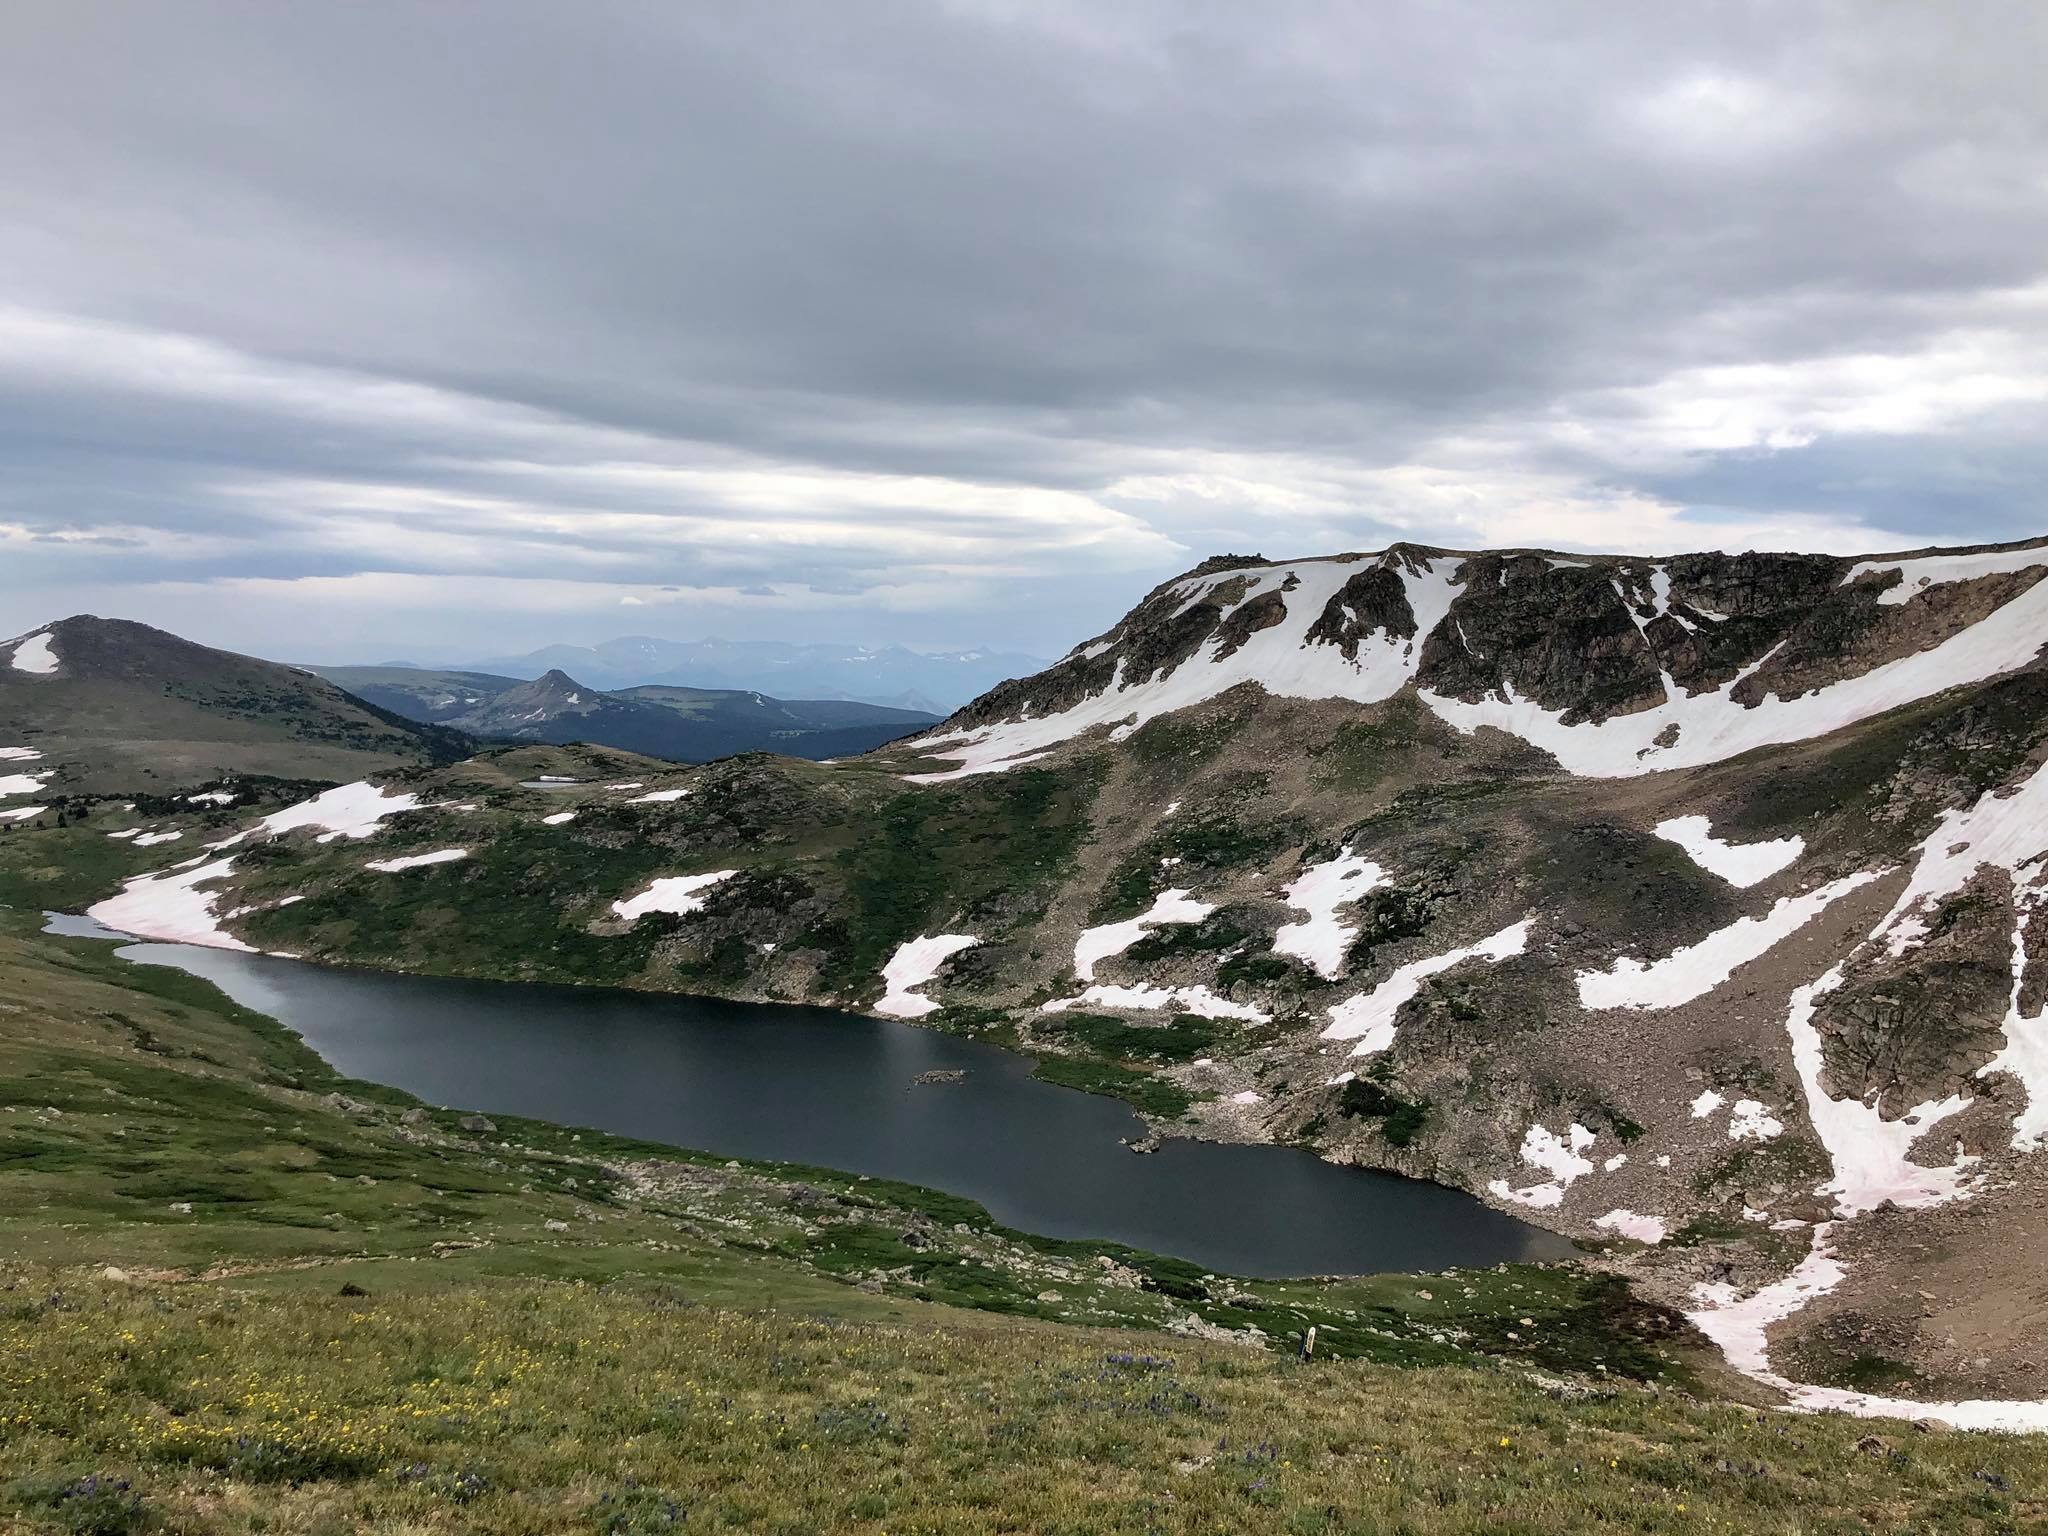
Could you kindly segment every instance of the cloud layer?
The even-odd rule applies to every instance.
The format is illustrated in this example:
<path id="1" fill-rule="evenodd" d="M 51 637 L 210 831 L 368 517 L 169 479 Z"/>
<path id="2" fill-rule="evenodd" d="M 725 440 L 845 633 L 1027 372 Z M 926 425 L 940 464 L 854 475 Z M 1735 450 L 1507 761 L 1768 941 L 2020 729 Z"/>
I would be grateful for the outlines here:
<path id="1" fill-rule="evenodd" d="M 1292 554 L 1414 540 L 1652 549 L 1750 545 L 1867 549 L 2038 533 L 2048 387 L 2048 111 L 2036 77 L 2048 12 L 1888 7 L 785 5 L 754 7 L 101 4 L 27 7 L 0 61 L 0 631 L 82 607 L 169 622 L 216 642 L 307 655 L 479 652 L 634 629 L 1063 648 L 1159 578 L 1221 548 Z"/>

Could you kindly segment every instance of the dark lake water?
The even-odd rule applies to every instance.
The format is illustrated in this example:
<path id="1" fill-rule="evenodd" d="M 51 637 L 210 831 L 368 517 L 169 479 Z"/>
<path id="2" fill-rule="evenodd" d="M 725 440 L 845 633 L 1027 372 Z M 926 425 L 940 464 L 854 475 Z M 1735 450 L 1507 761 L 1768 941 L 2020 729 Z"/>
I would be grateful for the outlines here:
<path id="1" fill-rule="evenodd" d="M 1218 1272 L 1264 1277 L 1416 1270 L 1568 1256 L 1566 1241 L 1439 1186 L 1333 1165 L 1299 1149 L 1168 1140 L 1152 1155 L 1133 1155 L 1118 1138 L 1143 1134 L 1144 1124 L 1120 1102 L 1034 1081 L 1022 1056 L 912 1026 L 828 1010 L 593 989 L 390 975 L 190 946 L 138 943 L 119 952 L 137 963 L 168 965 L 211 981 L 238 1002 L 283 1021 L 344 1074 L 401 1088 L 433 1103 L 527 1116 L 740 1157 L 800 1162 L 912 1182 L 975 1199 L 1006 1225 L 1051 1236 L 1108 1240 L 1185 1258 Z M 86 919 L 58 917 L 51 931 L 117 938 Z M 914 1085 L 919 1072 L 964 1070 L 960 1084 Z"/>

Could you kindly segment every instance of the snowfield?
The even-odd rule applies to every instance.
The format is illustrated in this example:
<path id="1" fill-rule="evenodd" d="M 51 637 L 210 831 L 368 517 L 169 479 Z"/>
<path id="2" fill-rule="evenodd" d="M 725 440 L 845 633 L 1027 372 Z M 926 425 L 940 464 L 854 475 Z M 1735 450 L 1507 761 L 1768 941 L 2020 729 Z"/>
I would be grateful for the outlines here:
<path id="1" fill-rule="evenodd" d="M 1868 575 L 1899 572 L 1902 579 L 1877 597 L 1878 604 L 1888 606 L 1902 606 L 1931 586 L 1977 579 L 1984 576 L 2036 569 L 2048 564 L 2048 548 L 2038 547 L 2002 551 L 1858 561 L 1843 578 L 1842 585 L 1848 586 Z"/>
<path id="2" fill-rule="evenodd" d="M 881 972 L 886 990 L 872 1011 L 900 1018 L 920 1018 L 936 1010 L 940 1005 L 923 996 L 919 989 L 935 978 L 945 961 L 953 955 L 980 942 L 977 936 L 964 934 L 940 934 L 915 938 L 900 944 Z"/>
<path id="3" fill-rule="evenodd" d="M 1988 793 L 1966 809 L 1948 811 L 1920 846 L 1908 888 L 1850 958 L 1878 944 L 1897 957 L 1922 941 L 1934 907 L 1987 868 L 2003 869 L 2014 883 L 2016 915 L 2011 956 L 2012 987 L 2003 1048 L 1977 1075 L 2005 1072 L 2018 1079 L 2027 1095 L 2011 1136 L 2015 1150 L 2036 1151 L 2048 1129 L 2048 1036 L 2041 1017 L 2022 1014 L 2026 928 L 2043 895 L 2048 766 L 2009 793 Z M 1962 1094 L 1914 1105 L 1887 1119 L 1882 1103 L 1830 1098 L 1822 1081 L 1824 1042 L 1812 1019 L 1819 999 L 1843 984 L 1846 960 L 1791 994 L 1786 1026 L 1809 1121 L 1828 1156 L 1833 1174 L 1816 1192 L 1833 1197 L 1837 1218 L 1851 1218 L 1886 1205 L 1914 1210 L 1972 1196 L 1979 1162 L 1952 1139 L 1944 1149 L 1934 1140 L 1942 1125 L 1975 1102 Z M 1936 1420 L 1962 1429 L 2048 1432 L 2048 1403 L 2001 1400 L 1927 1402 L 1796 1383 L 1770 1368 L 1767 1329 L 1840 1285 L 1846 1271 L 1829 1244 L 1832 1222 L 1815 1227 L 1811 1250 L 1792 1274 L 1745 1295 L 1725 1282 L 1697 1286 L 1691 1321 L 1720 1346 L 1733 1367 L 1786 1393 L 1795 1409 Z M 1768 1139 L 1784 1129 L 1759 1101 L 1740 1100 L 1730 1117 L 1730 1137 Z M 1941 1164 L 1915 1160 L 1924 1141 L 1923 1157 L 1947 1157 Z M 1772 1230 L 1793 1230 L 1797 1222 L 1777 1222 Z"/>

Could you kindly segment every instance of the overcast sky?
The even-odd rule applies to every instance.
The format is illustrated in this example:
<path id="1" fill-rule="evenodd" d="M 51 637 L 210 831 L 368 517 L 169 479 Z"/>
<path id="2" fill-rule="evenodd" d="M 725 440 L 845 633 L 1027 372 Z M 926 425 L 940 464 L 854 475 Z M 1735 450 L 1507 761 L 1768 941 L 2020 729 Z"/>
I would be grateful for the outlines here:
<path id="1" fill-rule="evenodd" d="M 462 658 L 627 633 L 992 645 L 1057 655 L 1161 579 L 1214 552 L 1325 553 L 1406 539 L 1457 547 L 1882 549 L 2048 533 L 2048 90 L 2048 8 L 2035 3 L 1794 5 L 919 3 L 608 4 L 521 0 L 322 4 L 17 0 L 0 65 L 0 635 L 78 610 L 142 618 L 220 645 L 309 659 Z"/>

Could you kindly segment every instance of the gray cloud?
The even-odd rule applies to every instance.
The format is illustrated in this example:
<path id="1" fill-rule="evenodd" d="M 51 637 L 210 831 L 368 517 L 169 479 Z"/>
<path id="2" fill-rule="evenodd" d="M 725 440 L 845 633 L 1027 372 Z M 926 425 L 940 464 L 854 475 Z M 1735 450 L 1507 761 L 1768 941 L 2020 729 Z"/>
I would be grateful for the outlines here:
<path id="1" fill-rule="evenodd" d="M 29 6 L 0 58 L 0 442 L 0 630 L 42 620 L 50 597 L 211 627 L 205 638 L 278 650 L 314 591 L 337 617 L 420 647 L 609 634 L 629 596 L 642 626 L 1063 648 L 1165 573 L 1222 546 L 1294 553 L 1408 537 L 1447 543 L 1876 545 L 2036 532 L 2039 425 L 2048 408 L 2048 117 L 2035 76 L 2048 14 L 2020 4 L 1962 17 L 1938 7 L 776 5 L 767 7 L 137 4 Z"/>

